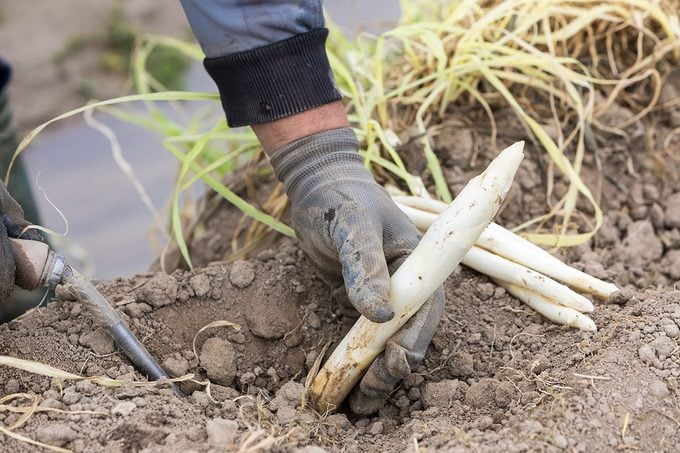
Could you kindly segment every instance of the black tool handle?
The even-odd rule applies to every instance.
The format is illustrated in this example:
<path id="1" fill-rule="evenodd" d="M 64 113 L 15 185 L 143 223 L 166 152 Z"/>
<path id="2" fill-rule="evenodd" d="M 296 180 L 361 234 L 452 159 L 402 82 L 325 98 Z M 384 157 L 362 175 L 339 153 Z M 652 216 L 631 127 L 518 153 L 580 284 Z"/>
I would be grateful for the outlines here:
<path id="1" fill-rule="evenodd" d="M 112 326 L 107 326 L 107 330 L 117 345 L 125 354 L 130 360 L 135 368 L 150 380 L 157 380 L 169 377 L 155 359 L 131 332 L 127 326 L 122 321 Z M 178 396 L 184 396 L 176 385 L 172 383 L 173 392 Z"/>
<path id="2" fill-rule="evenodd" d="M 69 266 L 65 266 L 64 258 L 51 251 L 48 245 L 42 242 L 16 239 L 11 239 L 10 243 L 16 263 L 16 279 L 18 284 L 27 290 L 42 286 L 52 288 L 58 284 L 62 285 L 61 290 L 69 293 L 73 300 L 79 300 L 92 314 L 98 323 L 104 326 L 116 343 L 131 361 L 135 368 L 151 380 L 157 380 L 169 377 L 155 359 L 137 339 L 115 310 L 104 297 L 90 282 Z M 175 394 L 179 396 L 184 396 L 173 382 L 172 387 Z"/>
<path id="3" fill-rule="evenodd" d="M 151 380 L 156 380 L 169 377 L 155 359 L 137 339 L 127 325 L 99 291 L 90 282 L 73 269 L 69 269 L 62 280 L 61 290 L 69 293 L 75 299 L 80 301 L 95 317 L 98 323 L 104 326 L 115 342 L 123 351 L 130 360 L 135 368 Z M 184 396 L 174 383 L 172 385 L 174 393 L 179 396 Z"/>

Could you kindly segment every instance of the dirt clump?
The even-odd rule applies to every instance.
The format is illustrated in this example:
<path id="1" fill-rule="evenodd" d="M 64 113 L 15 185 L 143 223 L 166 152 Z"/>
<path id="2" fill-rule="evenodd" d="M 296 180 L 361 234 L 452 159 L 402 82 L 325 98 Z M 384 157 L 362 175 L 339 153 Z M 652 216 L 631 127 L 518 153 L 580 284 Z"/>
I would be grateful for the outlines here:
<path id="1" fill-rule="evenodd" d="M 436 407 L 443 409 L 449 408 L 453 400 L 460 400 L 464 389 L 461 389 L 461 383 L 456 380 L 444 380 L 439 382 L 430 382 L 426 384 L 422 393 L 422 403 L 425 408 Z M 416 395 L 409 391 L 409 395 L 419 396 L 420 390 Z M 418 390 L 415 386 L 413 389 Z M 401 398 L 396 401 L 400 402 Z"/>
<path id="2" fill-rule="evenodd" d="M 206 370 L 207 377 L 211 381 L 221 385 L 227 386 L 231 384 L 236 374 L 237 369 L 236 364 L 236 352 L 230 342 L 221 338 L 212 337 L 205 341 L 201 349 L 199 360 L 200 365 Z"/>
<path id="3" fill-rule="evenodd" d="M 255 277 L 254 266 L 250 263 L 246 261 L 241 260 L 234 262 L 229 275 L 231 283 L 240 288 L 245 288 L 251 284 Z"/>
<path id="4" fill-rule="evenodd" d="M 102 328 L 94 330 L 84 333 L 80 336 L 79 341 L 80 344 L 93 350 L 96 354 L 103 355 L 114 353 L 115 347 L 112 337 Z"/>
<path id="5" fill-rule="evenodd" d="M 78 433 L 69 426 L 65 424 L 53 424 L 51 425 L 43 426 L 36 431 L 36 437 L 38 441 L 56 446 L 61 447 L 74 440 L 78 437 Z"/>
<path id="6" fill-rule="evenodd" d="M 238 435 L 239 427 L 237 421 L 218 418 L 206 422 L 206 431 L 209 445 L 214 448 L 220 448 L 228 450 L 237 448 L 235 441 Z"/>
<path id="7" fill-rule="evenodd" d="M 178 287 L 177 282 L 174 277 L 169 275 L 159 274 L 146 281 L 141 287 L 137 289 L 135 296 L 137 302 L 146 303 L 151 306 L 156 308 L 173 303 L 177 297 Z"/>
<path id="8" fill-rule="evenodd" d="M 665 203 L 664 219 L 664 223 L 666 227 L 671 228 L 680 228 L 680 191 L 669 196 Z"/>
<path id="9" fill-rule="evenodd" d="M 474 408 L 485 408 L 508 407 L 512 401 L 512 397 L 516 389 L 508 382 L 504 383 L 492 378 L 484 378 L 470 386 L 465 395 L 465 404 Z"/>

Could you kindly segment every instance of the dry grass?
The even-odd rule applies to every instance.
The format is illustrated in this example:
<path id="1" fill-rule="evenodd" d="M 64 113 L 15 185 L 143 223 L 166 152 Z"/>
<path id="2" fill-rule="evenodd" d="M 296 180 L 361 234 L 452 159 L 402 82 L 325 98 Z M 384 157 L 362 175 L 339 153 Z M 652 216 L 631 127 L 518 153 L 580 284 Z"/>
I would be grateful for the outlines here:
<path id="1" fill-rule="evenodd" d="M 62 452 L 71 452 L 69 450 L 32 439 L 16 432 L 16 430 L 23 426 L 35 413 L 42 412 L 48 412 L 66 414 L 76 414 L 99 415 L 106 416 L 110 414 L 97 411 L 69 411 L 47 407 L 39 407 L 40 397 L 37 395 L 22 393 L 16 393 L 0 398 L 0 412 L 8 412 L 22 415 L 9 426 L 0 426 L 0 433 L 4 434 L 21 442 L 40 447 L 53 451 Z M 28 399 L 28 404 L 24 405 L 11 404 Z"/>
<path id="2" fill-rule="evenodd" d="M 627 136 L 625 128 L 648 114 L 657 103 L 663 78 L 680 54 L 680 27 L 678 20 L 679 1 L 597 1 L 498 0 L 493 1 L 430 2 L 401 2 L 404 13 L 400 26 L 377 37 L 365 36 L 353 43 L 333 34 L 333 67 L 350 102 L 350 114 L 365 142 L 365 162 L 384 168 L 380 175 L 388 182 L 404 185 L 413 193 L 412 179 L 399 155 L 397 135 L 405 141 L 419 140 L 437 197 L 448 202 L 450 195 L 431 144 L 431 130 L 449 111 L 477 104 L 487 113 L 491 137 L 495 141 L 496 127 L 494 111 L 510 107 L 518 117 L 526 132 L 550 156 L 550 179 L 556 173 L 568 182 L 570 190 L 551 207 L 547 215 L 526 222 L 522 227 L 541 225 L 540 231 L 526 234 L 532 241 L 545 245 L 573 245 L 588 240 L 601 223 L 602 215 L 592 193 L 579 177 L 586 151 L 592 151 L 598 133 L 611 133 Z M 605 124 L 601 119 L 614 104 L 623 106 L 634 113 L 619 124 Z M 575 215 L 579 195 L 591 204 L 595 215 L 592 221 Z"/>

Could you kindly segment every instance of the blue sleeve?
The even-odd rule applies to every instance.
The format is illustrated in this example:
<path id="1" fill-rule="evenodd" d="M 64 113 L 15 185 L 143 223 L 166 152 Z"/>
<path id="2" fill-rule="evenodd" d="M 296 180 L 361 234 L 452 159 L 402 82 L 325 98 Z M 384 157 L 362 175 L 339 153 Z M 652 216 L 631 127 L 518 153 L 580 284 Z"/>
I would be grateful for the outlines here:
<path id="1" fill-rule="evenodd" d="M 208 58 L 220 57 L 260 47 L 320 28 L 325 27 L 321 0 L 180 0 L 194 33 L 204 52 Z"/>

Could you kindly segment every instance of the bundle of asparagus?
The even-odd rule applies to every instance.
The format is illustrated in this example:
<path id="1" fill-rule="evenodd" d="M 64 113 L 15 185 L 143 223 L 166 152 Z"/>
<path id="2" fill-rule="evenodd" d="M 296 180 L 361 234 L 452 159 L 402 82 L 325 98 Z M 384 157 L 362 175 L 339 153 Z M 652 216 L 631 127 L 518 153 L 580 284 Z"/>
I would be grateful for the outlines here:
<path id="1" fill-rule="evenodd" d="M 566 265 L 548 253 L 511 232 L 491 222 L 509 189 L 523 156 L 523 142 L 518 142 L 504 150 L 481 175 L 471 180 L 450 205 L 422 197 L 392 196 L 399 206 L 425 234 L 416 248 L 391 278 L 390 298 L 395 314 L 393 319 L 385 323 L 375 323 L 362 316 L 333 352 L 313 381 L 311 389 L 312 402 L 319 411 L 323 412 L 336 409 L 359 380 L 367 368 L 384 349 L 389 338 L 396 333 L 446 279 L 460 262 L 489 276 L 521 300 L 552 321 L 590 331 L 596 331 L 595 323 L 583 313 L 592 312 L 594 308 L 590 301 L 554 279 L 601 298 L 605 298 L 618 289 L 613 285 L 599 280 Z"/>
<path id="2" fill-rule="evenodd" d="M 604 300 L 619 289 L 614 285 L 603 281 L 569 266 L 539 247 L 495 223 L 490 223 L 470 250 L 460 262 L 465 265 L 492 278 L 495 282 L 539 313 L 554 322 L 588 331 L 596 331 L 596 325 L 585 313 L 593 312 L 594 308 L 590 300 L 571 289 L 571 287 Z M 409 216 L 419 229 L 425 232 L 447 207 L 445 203 L 435 200 L 417 197 L 396 195 L 392 197 L 398 206 Z"/>

